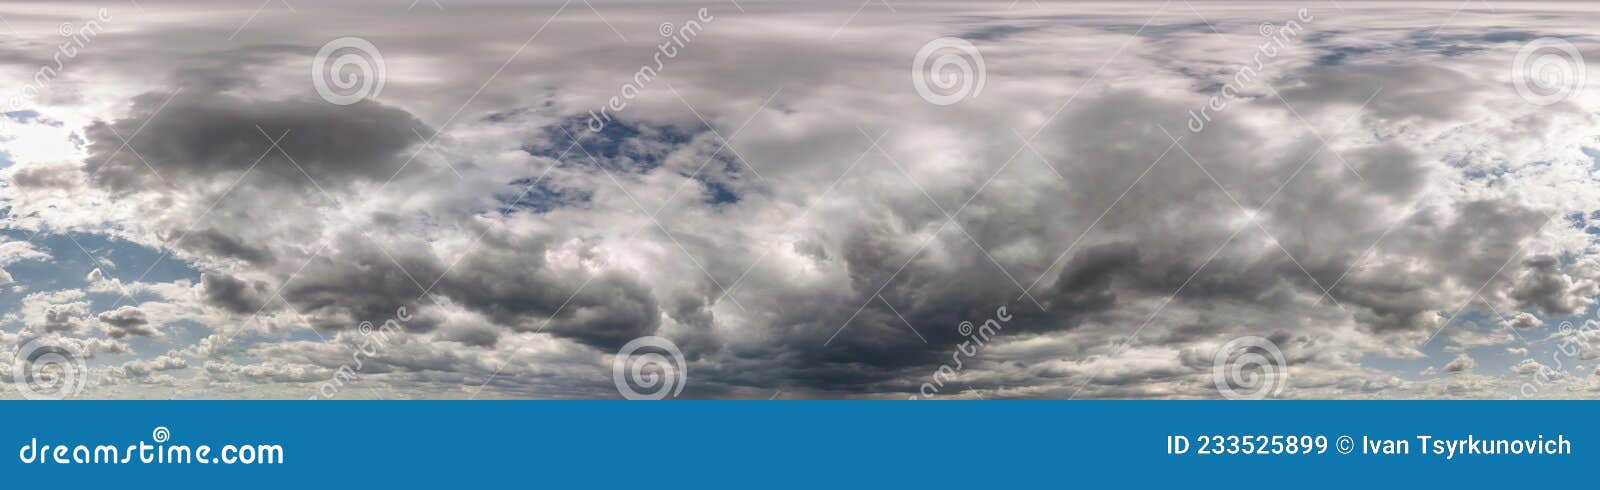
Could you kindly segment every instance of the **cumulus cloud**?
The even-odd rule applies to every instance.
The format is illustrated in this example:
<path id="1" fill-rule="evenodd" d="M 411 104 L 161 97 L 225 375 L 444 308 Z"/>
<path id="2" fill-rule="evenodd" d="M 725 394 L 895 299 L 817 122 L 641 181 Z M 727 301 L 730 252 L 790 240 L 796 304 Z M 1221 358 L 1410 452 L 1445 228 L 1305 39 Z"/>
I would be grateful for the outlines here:
<path id="1" fill-rule="evenodd" d="M 0 237 L 0 266 L 6 266 L 25 261 L 46 261 L 50 259 L 49 253 L 31 242 L 9 240 L 5 237 Z"/>
<path id="2" fill-rule="evenodd" d="M 1476 361 L 1465 353 L 1461 353 L 1454 359 L 1444 365 L 1443 370 L 1449 373 L 1458 373 L 1472 370 L 1476 365 Z"/>
<path id="3" fill-rule="evenodd" d="M 106 331 L 107 335 L 114 339 L 118 339 L 131 336 L 152 336 L 158 333 L 150 323 L 143 311 L 131 306 L 123 306 L 115 310 L 103 312 L 97 315 L 98 320 L 107 327 Z"/>
<path id="4" fill-rule="evenodd" d="M 1511 371 L 1519 375 L 1528 376 L 1538 376 L 1543 378 L 1556 379 L 1560 379 L 1567 374 L 1563 371 L 1556 370 L 1532 359 L 1525 359 L 1511 367 Z"/>
<path id="5" fill-rule="evenodd" d="M 7 319 L 17 320 L 20 315 L 21 324 L 27 329 L 38 334 L 76 331 L 88 327 L 91 317 L 91 307 L 82 291 L 74 290 L 64 290 L 29 294 L 21 300 L 20 311 L 7 315 Z"/>
<path id="6" fill-rule="evenodd" d="M 1504 324 L 1512 328 L 1525 329 L 1540 326 L 1542 323 L 1537 316 L 1527 312 L 1519 312 Z"/>
<path id="7" fill-rule="evenodd" d="M 121 366 L 120 373 L 129 378 L 147 378 L 157 372 L 185 369 L 189 366 L 186 360 L 171 356 L 164 355 L 153 359 L 132 361 L 125 363 Z"/>
<path id="8" fill-rule="evenodd" d="M 17 283 L 15 277 L 6 270 L 5 266 L 26 261 L 46 261 L 50 259 L 50 254 L 31 243 L 24 241 L 12 241 L 0 235 L 0 292 Z"/>
<path id="9" fill-rule="evenodd" d="M 1562 271 L 1559 261 L 1555 257 L 1541 256 L 1523 262 L 1527 271 L 1511 293 L 1523 306 L 1534 308 L 1552 315 L 1563 315 L 1570 314 L 1592 302 L 1597 291 L 1593 283 L 1575 283 L 1572 278 Z M 1526 328 L 1534 323 L 1524 324 L 1524 316 L 1532 316 L 1524 311 L 1513 322 L 1518 328 Z M 1538 322 L 1535 317 L 1529 322 Z"/>
<path id="10" fill-rule="evenodd" d="M 269 291 L 265 282 L 248 283 L 243 280 L 219 274 L 206 273 L 202 275 L 201 290 L 207 303 L 234 313 L 247 314 L 257 312 L 267 306 Z"/>

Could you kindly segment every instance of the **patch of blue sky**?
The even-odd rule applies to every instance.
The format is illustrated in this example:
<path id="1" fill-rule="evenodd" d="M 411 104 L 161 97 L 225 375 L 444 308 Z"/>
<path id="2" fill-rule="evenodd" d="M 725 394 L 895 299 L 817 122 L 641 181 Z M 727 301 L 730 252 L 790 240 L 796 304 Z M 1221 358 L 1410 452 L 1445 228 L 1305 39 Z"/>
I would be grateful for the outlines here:
<path id="1" fill-rule="evenodd" d="M 162 257 L 161 251 L 100 234 L 57 234 L 43 233 L 32 235 L 16 230 L 0 230 L 7 240 L 26 240 L 48 253 L 52 259 L 43 261 L 21 261 L 5 268 L 23 289 L 0 294 L 0 311 L 17 311 L 21 306 L 22 298 L 31 293 L 67 290 L 86 290 L 89 285 L 88 274 L 98 268 L 105 277 L 118 279 L 126 284 L 138 281 L 150 283 L 184 280 L 199 281 L 200 272 L 174 257 Z M 187 320 L 159 326 L 166 335 L 155 337 L 130 337 L 121 340 L 129 345 L 133 352 L 126 354 L 103 354 L 93 365 L 100 366 L 162 354 L 177 346 L 192 345 L 211 333 L 211 327 Z M 155 298 L 129 291 L 128 296 L 113 288 L 112 292 L 86 293 L 91 313 L 97 314 L 121 306 L 135 306 Z M 21 328 L 19 324 L 7 329 Z"/>
<path id="2" fill-rule="evenodd" d="M 37 121 L 40 115 L 39 112 L 32 110 L 21 110 L 2 113 L 4 116 L 18 123 L 32 123 Z"/>
<path id="3" fill-rule="evenodd" d="M 139 359 L 147 359 L 168 353 L 174 349 L 195 345 L 215 331 L 213 327 L 189 320 L 178 320 L 156 326 L 163 334 L 159 336 L 149 337 L 128 337 L 121 340 L 128 344 L 133 352 L 126 360 Z"/>
<path id="4" fill-rule="evenodd" d="M 1443 367 L 1465 351 L 1477 364 L 1470 372 L 1488 375 L 1502 375 L 1508 373 L 1511 366 L 1528 358 L 1545 358 L 1552 349 L 1549 344 L 1541 341 L 1555 331 L 1550 326 L 1558 325 L 1561 319 L 1544 319 L 1544 324 L 1538 327 L 1513 331 L 1492 312 L 1481 308 L 1481 303 L 1464 310 L 1420 349 L 1425 355 L 1419 358 L 1401 358 L 1364 355 L 1359 364 L 1365 367 L 1392 373 L 1401 378 L 1413 381 L 1448 376 Z M 1465 347 L 1452 343 L 1451 339 L 1457 329 L 1465 329 L 1479 334 L 1512 337 L 1508 343 Z M 1508 349 L 1525 348 L 1530 352 L 1526 355 L 1512 354 Z M 1425 376 L 1420 373 L 1432 367 L 1438 373 Z M 1450 312 L 1442 312 L 1447 319 Z"/>
<path id="5" fill-rule="evenodd" d="M 169 256 L 162 259 L 162 251 L 103 235 L 75 233 L 67 234 L 40 233 L 29 238 L 30 234 L 16 230 L 2 230 L 0 234 L 6 236 L 8 240 L 25 240 L 42 249 L 52 257 L 47 261 L 25 261 L 10 265 L 6 268 L 16 282 L 33 292 L 80 289 L 88 285 L 87 275 L 95 269 L 100 269 L 105 277 L 118 279 L 126 284 L 138 281 L 150 283 L 169 282 L 180 280 L 199 281 L 200 272 L 182 261 Z M 99 311 L 118 302 L 121 293 L 109 294 L 91 294 L 91 304 Z M 135 297 L 121 300 L 121 304 L 133 304 L 149 298 Z"/>
<path id="6" fill-rule="evenodd" d="M 1581 152 L 1590 158 L 1592 162 L 1590 168 L 1591 172 L 1596 171 L 1600 171 L 1600 149 L 1588 147 L 1582 147 Z"/>
<path id="7" fill-rule="evenodd" d="M 543 129 L 544 142 L 524 146 L 522 150 L 531 155 L 559 160 L 562 165 L 590 166 L 598 164 L 612 171 L 648 173 L 660 167 L 667 155 L 676 150 L 693 144 L 696 136 L 707 131 L 686 131 L 670 125 L 651 125 L 614 119 L 592 132 L 587 115 L 573 115 Z M 505 207 L 499 210 L 503 215 L 522 209 L 540 213 L 564 206 L 580 205 L 587 202 L 589 195 L 586 191 L 556 188 L 543 181 L 537 182 L 529 189 L 529 179 L 519 179 L 510 183 L 517 192 L 498 198 Z M 703 184 L 705 190 L 703 198 L 706 203 L 715 206 L 739 202 L 741 198 L 730 184 L 710 178 L 703 172 L 698 175 L 683 174 Z M 744 170 L 738 161 L 727 155 L 732 151 L 722 148 L 714 158 L 720 164 L 727 175 L 739 175 Z M 528 194 L 517 202 L 517 197 L 526 188 Z"/>
<path id="8" fill-rule="evenodd" d="M 697 180 L 701 181 L 707 188 L 707 202 L 713 206 L 736 203 L 740 200 L 739 196 L 730 188 L 720 183 L 701 178 Z"/>
<path id="9" fill-rule="evenodd" d="M 581 206 L 589 202 L 592 197 L 592 192 L 555 186 L 545 179 L 534 181 L 528 178 L 514 180 L 510 184 L 513 191 L 496 196 L 501 205 L 500 214 L 508 215 L 520 210 L 531 211 L 535 213 L 545 213 L 561 207 Z"/>

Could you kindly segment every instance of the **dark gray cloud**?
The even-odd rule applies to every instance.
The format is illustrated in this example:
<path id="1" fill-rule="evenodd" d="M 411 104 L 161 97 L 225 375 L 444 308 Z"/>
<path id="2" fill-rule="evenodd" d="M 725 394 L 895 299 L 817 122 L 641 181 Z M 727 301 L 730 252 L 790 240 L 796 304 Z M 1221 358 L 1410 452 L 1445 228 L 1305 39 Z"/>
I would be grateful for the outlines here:
<path id="1" fill-rule="evenodd" d="M 268 250 L 247 244 L 218 230 L 210 229 L 191 233 L 184 237 L 193 241 L 186 243 L 203 252 L 223 257 L 236 258 L 255 265 L 270 265 L 274 260 L 272 253 Z"/>
<path id="2" fill-rule="evenodd" d="M 1550 256 L 1538 256 L 1527 259 L 1521 264 L 1527 271 L 1519 282 L 1515 285 L 1511 295 L 1518 301 L 1520 306 L 1537 310 L 1549 315 L 1569 315 L 1592 302 L 1597 292 L 1594 283 L 1578 284 L 1564 271 L 1558 259 Z"/>
<path id="3" fill-rule="evenodd" d="M 202 275 L 201 291 L 207 303 L 234 313 L 245 314 L 252 314 L 262 310 L 269 303 L 271 291 L 268 285 L 261 281 L 249 281 L 221 274 L 206 273 Z"/>
<path id="4" fill-rule="evenodd" d="M 345 186 L 357 181 L 385 181 L 400 171 L 408 154 L 404 150 L 421 141 L 417 135 L 432 134 L 428 128 L 405 111 L 370 101 L 342 107 L 317 99 L 254 100 L 222 93 L 202 93 L 194 88 L 175 93 L 147 93 L 134 98 L 131 117 L 91 125 L 86 132 L 92 142 L 86 168 L 95 184 L 121 194 L 163 185 L 166 174 L 187 179 L 218 176 L 237 177 L 239 173 L 254 168 L 251 185 L 271 185 L 300 189 L 311 198 L 320 197 L 315 187 Z M 122 140 L 135 134 L 139 137 L 125 148 Z M 279 152 L 271 145 L 280 138 Z"/>
<path id="5" fill-rule="evenodd" d="M 97 315 L 98 320 L 108 327 L 107 335 L 114 339 L 118 339 L 133 336 L 151 336 L 157 333 L 144 313 L 136 307 L 122 306 L 115 310 L 103 312 Z"/>
<path id="6" fill-rule="evenodd" d="M 555 271 L 541 259 L 543 246 L 538 239 L 491 234 L 476 249 L 460 259 L 450 273 L 441 279 L 434 292 L 513 330 L 527 332 L 539 331 L 609 350 L 617 348 L 633 338 L 654 333 L 659 322 L 660 309 L 652 293 L 628 275 L 617 271 L 592 273 L 586 276 Z"/>

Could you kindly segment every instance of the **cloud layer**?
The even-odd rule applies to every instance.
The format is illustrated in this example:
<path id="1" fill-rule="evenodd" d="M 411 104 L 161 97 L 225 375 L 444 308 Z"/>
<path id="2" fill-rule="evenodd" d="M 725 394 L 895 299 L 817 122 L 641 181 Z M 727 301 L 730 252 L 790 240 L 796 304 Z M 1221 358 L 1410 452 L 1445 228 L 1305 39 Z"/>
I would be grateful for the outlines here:
<path id="1" fill-rule="evenodd" d="M 250 13 L 163 2 L 115 10 L 21 107 L 9 107 L 0 150 L 0 323 L 8 342 L 55 338 L 87 360 L 92 397 L 617 398 L 612 361 L 635 338 L 662 336 L 684 355 L 685 398 L 908 398 L 935 384 L 941 398 L 1212 398 L 1226 395 L 1220 364 L 1237 339 L 1261 338 L 1281 372 L 1277 396 L 1326 398 L 1591 397 L 1599 383 L 1585 325 L 1600 291 L 1594 96 L 1578 60 L 1600 58 L 1590 8 L 1564 4 L 1493 11 L 1457 5 L 995 3 L 827 4 L 469 4 L 376 11 L 336 3 Z M 19 35 L 0 45 L 0 70 L 17 80 L 32 81 L 60 44 L 59 24 L 87 25 L 99 7 L 73 3 L 0 8 Z M 381 51 L 382 91 L 350 105 L 334 104 L 309 76 L 324 44 L 357 35 Z M 919 50 L 940 38 L 961 38 L 958 64 L 918 65 Z M 1525 69 L 1529 46 L 1558 41 L 1574 47 L 1571 56 Z M 954 103 L 919 88 L 926 90 L 967 89 Z"/>

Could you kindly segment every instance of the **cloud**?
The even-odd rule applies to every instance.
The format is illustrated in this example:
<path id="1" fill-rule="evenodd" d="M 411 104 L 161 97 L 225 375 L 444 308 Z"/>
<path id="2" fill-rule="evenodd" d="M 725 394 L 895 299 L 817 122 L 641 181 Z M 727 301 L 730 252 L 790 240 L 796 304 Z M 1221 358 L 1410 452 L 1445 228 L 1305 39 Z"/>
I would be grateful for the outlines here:
<path id="1" fill-rule="evenodd" d="M 219 274 L 207 273 L 202 275 L 201 291 L 206 302 L 234 313 L 245 314 L 254 314 L 267 306 L 271 292 L 266 283 L 260 281 L 249 283 L 243 280 Z"/>
<path id="2" fill-rule="evenodd" d="M 1505 328 L 1485 328 L 1474 321 L 1461 321 L 1458 324 L 1447 326 L 1446 330 L 1439 335 L 1449 343 L 1445 350 L 1462 351 L 1487 346 L 1494 346 L 1508 344 L 1518 340 L 1517 336 Z"/>
<path id="3" fill-rule="evenodd" d="M 1565 377 L 1566 373 L 1549 367 L 1532 359 L 1525 359 L 1511 367 L 1511 371 L 1519 375 L 1528 376 L 1536 376 L 1549 379 L 1560 379 Z"/>
<path id="4" fill-rule="evenodd" d="M 1448 363 L 1443 368 L 1444 371 L 1450 373 L 1457 373 L 1469 371 L 1476 367 L 1476 361 L 1465 353 L 1461 353 L 1454 359 Z"/>
<path id="5" fill-rule="evenodd" d="M 202 93 L 192 89 L 177 95 L 150 93 L 134 97 L 131 117 L 91 125 L 85 133 L 91 142 L 85 169 L 95 184 L 120 194 L 162 185 L 163 174 L 186 179 L 217 176 L 236 177 L 239 173 L 254 169 L 252 184 L 302 190 L 307 198 L 317 198 L 316 186 L 345 185 L 357 180 L 384 180 L 397 173 L 405 162 L 402 151 L 420 141 L 417 135 L 432 132 L 405 111 L 373 102 L 341 107 L 302 98 L 279 100 L 253 100 L 220 93 Z M 124 146 L 114 134 L 133 134 L 136 130 L 141 135 L 137 143 Z"/>
<path id="6" fill-rule="evenodd" d="M 76 290 L 61 290 L 50 292 L 31 293 L 24 297 L 19 311 L 23 325 L 31 331 L 40 334 L 76 331 L 88 327 L 91 318 L 90 305 L 82 291 Z M 13 313 L 7 318 L 14 318 L 17 313 Z"/>
<path id="7" fill-rule="evenodd" d="M 189 367 L 188 363 L 184 359 L 164 355 L 153 359 L 130 361 L 121 365 L 120 372 L 123 376 L 130 378 L 148 378 L 153 374 L 159 372 L 185 369 Z"/>
<path id="8" fill-rule="evenodd" d="M 1527 270 L 1512 292 L 1512 297 L 1525 307 L 1536 308 L 1550 315 L 1565 315 L 1570 314 L 1591 303 L 1598 291 L 1594 283 L 1576 284 L 1567 274 L 1563 273 L 1557 258 L 1548 256 L 1542 256 L 1529 259 L 1523 263 Z"/>
<path id="9" fill-rule="evenodd" d="M 203 367 L 208 377 L 219 380 L 227 380 L 238 378 L 257 381 L 280 382 L 307 382 L 327 380 L 329 375 L 327 370 L 313 366 L 293 365 L 277 362 L 269 362 L 251 365 L 241 365 L 212 361 L 207 361 Z"/>
<path id="10" fill-rule="evenodd" d="M 143 311 L 131 306 L 122 306 L 115 310 L 103 312 L 97 315 L 98 320 L 107 327 L 106 332 L 112 339 L 119 339 L 131 336 L 150 336 L 158 334 L 157 330 L 152 326 Z"/>
<path id="11" fill-rule="evenodd" d="M 1522 329 L 1537 327 L 1543 323 L 1537 317 L 1527 312 L 1518 312 L 1515 316 L 1505 323 L 1508 327 Z"/>
<path id="12" fill-rule="evenodd" d="M 362 363 L 360 385 L 340 396 L 597 398 L 617 396 L 608 370 L 618 347 L 645 334 L 671 338 L 691 365 L 686 397 L 905 398 L 972 338 L 960 325 L 993 319 L 1001 307 L 1015 318 L 962 364 L 958 398 L 1214 398 L 1212 353 L 1244 335 L 1269 338 L 1292 368 L 1288 397 L 1488 397 L 1512 395 L 1521 381 L 1497 368 L 1527 354 L 1516 335 L 1592 308 L 1600 265 L 1591 219 L 1600 206 L 1593 175 L 1591 100 L 1584 95 L 1546 109 L 1518 97 L 1506 69 L 1522 42 L 1563 30 L 1530 12 L 1461 15 L 1462 29 L 1418 30 L 1419 10 L 1325 9 L 1199 132 L 1188 130 L 1189 116 L 1254 56 L 1256 29 L 1273 8 L 1204 11 L 1223 36 L 1187 12 L 1172 10 L 1144 25 L 1151 12 L 1103 5 L 1070 17 L 973 4 L 910 19 L 866 10 L 829 42 L 838 25 L 774 12 L 718 10 L 719 19 L 601 132 L 588 130 L 587 111 L 603 106 L 652 47 L 594 35 L 586 24 L 554 20 L 540 38 L 551 43 L 508 64 L 489 33 L 526 28 L 523 21 L 468 2 L 426 27 L 396 15 L 363 16 L 388 66 L 385 90 L 376 98 L 341 107 L 321 98 L 305 75 L 327 31 L 322 20 L 264 15 L 235 44 L 217 45 L 233 29 L 201 9 L 183 9 L 201 28 L 176 34 L 130 17 L 116 44 L 97 44 L 0 146 L 14 162 L 0 171 L 0 235 L 103 238 L 109 245 L 92 253 L 132 266 L 84 272 L 77 253 L 0 240 L 0 280 L 37 288 L 0 317 L 6 326 L 126 351 L 104 396 L 307 397 L 375 337 L 362 329 L 408 313 L 402 333 Z M 948 106 L 930 105 L 910 87 L 905 64 L 927 39 L 964 34 L 983 54 L 990 71 L 982 96 Z M 638 8 L 615 16 L 618 29 L 656 28 L 659 11 Z M 19 50 L 0 64 L 38 61 Z"/>
<path id="13" fill-rule="evenodd" d="M 0 266 L 6 266 L 26 261 L 48 261 L 51 257 L 49 253 L 31 242 L 8 240 L 0 235 Z"/>

